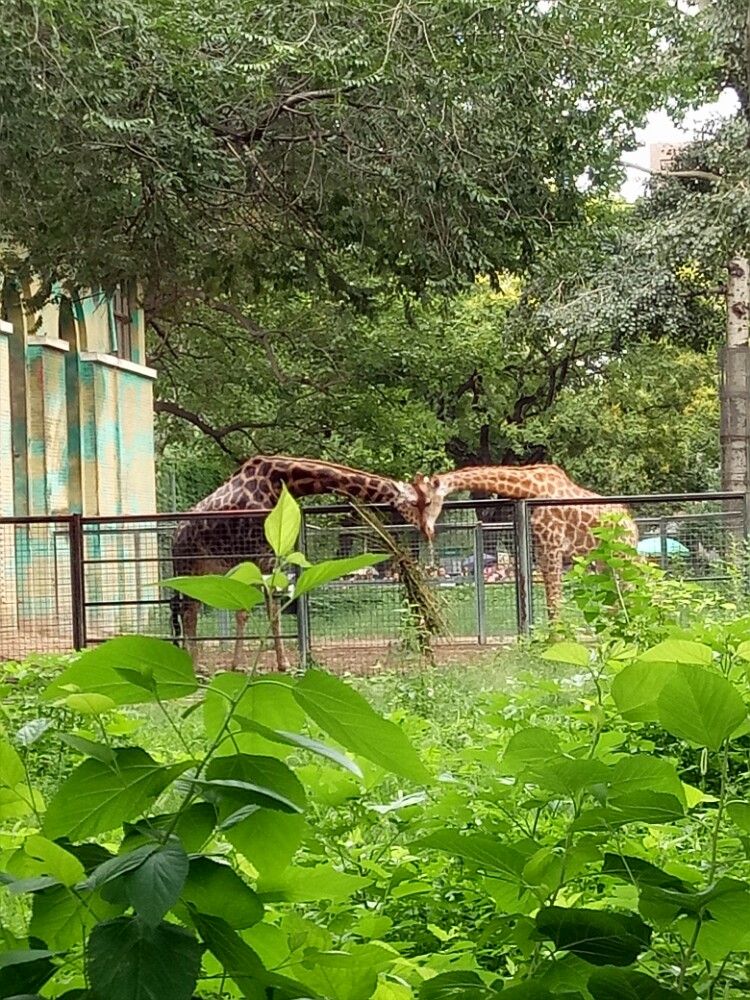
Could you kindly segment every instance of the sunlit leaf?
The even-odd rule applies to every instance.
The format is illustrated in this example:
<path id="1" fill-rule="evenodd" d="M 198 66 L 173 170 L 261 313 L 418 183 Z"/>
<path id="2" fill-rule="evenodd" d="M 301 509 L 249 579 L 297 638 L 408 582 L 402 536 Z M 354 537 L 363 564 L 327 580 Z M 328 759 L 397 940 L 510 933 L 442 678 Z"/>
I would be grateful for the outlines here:
<path id="1" fill-rule="evenodd" d="M 747 710 L 742 698 L 734 686 L 724 678 L 704 668 L 679 665 L 660 693 L 657 701 L 659 723 L 673 735 L 713 750 L 718 750 L 724 742 L 747 717 Z"/>
<path id="2" fill-rule="evenodd" d="M 191 659 L 187 653 L 169 642 L 145 636 L 120 636 L 88 650 L 45 689 L 43 696 L 47 701 L 62 698 L 69 694 L 72 686 L 76 691 L 97 693 L 112 699 L 117 705 L 134 704 L 154 701 L 157 694 L 162 701 L 189 696 L 197 690 L 197 683 Z M 156 687 L 154 691 L 132 683 L 114 668 L 129 670 L 152 677 Z"/>
<path id="3" fill-rule="evenodd" d="M 276 555 L 282 557 L 287 555 L 293 551 L 298 537 L 301 525 L 301 515 L 299 506 L 287 489 L 286 485 L 282 485 L 281 493 L 275 507 L 266 517 L 264 523 L 264 533 L 267 541 Z"/>
<path id="4" fill-rule="evenodd" d="M 294 696 L 300 705 L 321 728 L 349 750 L 364 757 L 394 773 L 421 783 L 431 782 L 432 777 L 403 731 L 394 723 L 379 716 L 361 695 L 342 681 L 322 671 L 310 669 L 306 673 L 293 689 Z"/>

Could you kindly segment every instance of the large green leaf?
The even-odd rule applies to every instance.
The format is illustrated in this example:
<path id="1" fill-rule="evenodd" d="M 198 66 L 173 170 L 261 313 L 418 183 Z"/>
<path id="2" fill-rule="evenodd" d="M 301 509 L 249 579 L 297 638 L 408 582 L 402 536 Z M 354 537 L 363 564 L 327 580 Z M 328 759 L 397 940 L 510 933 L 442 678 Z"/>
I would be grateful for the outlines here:
<path id="1" fill-rule="evenodd" d="M 0 820 L 24 816 L 32 811 L 32 794 L 26 784 L 26 778 L 23 763 L 15 748 L 8 743 L 0 740 Z"/>
<path id="2" fill-rule="evenodd" d="M 686 802 L 684 787 L 674 766 L 667 760 L 645 754 L 633 754 L 618 759 L 612 768 L 608 789 L 608 795 L 611 799 L 631 795 L 638 795 L 645 790 L 674 795 L 685 806 Z"/>
<path id="3" fill-rule="evenodd" d="M 256 563 L 249 561 L 245 561 L 227 572 L 226 576 L 232 579 L 237 580 L 245 584 L 258 585 L 263 583 L 263 574 L 260 568 Z"/>
<path id="4" fill-rule="evenodd" d="M 189 868 L 188 857 L 179 841 L 171 840 L 148 855 L 141 865 L 123 875 L 126 896 L 136 913 L 147 926 L 156 927 L 178 899 L 183 889 Z"/>
<path id="5" fill-rule="evenodd" d="M 292 967 L 292 971 L 298 979 L 329 1000 L 365 1000 L 375 993 L 378 982 L 378 974 L 388 969 L 393 963 L 396 956 L 393 951 L 374 941 L 363 944 L 347 943 L 344 949 L 315 951 L 311 959 Z"/>
<path id="6" fill-rule="evenodd" d="M 657 700 L 661 691 L 676 669 L 675 664 L 649 663 L 634 662 L 622 669 L 615 677 L 612 684 L 612 695 L 621 715 L 629 721 L 654 721 L 658 720 Z"/>
<path id="7" fill-rule="evenodd" d="M 565 1000 L 583 1000 L 580 993 L 567 990 L 563 991 L 551 990 L 542 984 L 529 981 L 504 989 L 500 995 L 500 1000 L 555 1000 L 559 997 Z"/>
<path id="8" fill-rule="evenodd" d="M 402 730 L 394 723 L 379 716 L 361 695 L 339 679 L 319 670 L 308 670 L 292 691 L 298 703 L 321 728 L 348 749 L 401 776 L 422 783 L 430 782 L 432 777 Z"/>
<path id="9" fill-rule="evenodd" d="M 367 553 L 357 556 L 320 562 L 304 570 L 297 580 L 292 597 L 296 598 L 320 586 L 363 568 L 379 564 L 389 557 L 384 554 L 372 554 Z"/>
<path id="10" fill-rule="evenodd" d="M 209 949 L 220 963 L 229 977 L 234 980 L 247 1000 L 266 1000 L 270 993 L 267 988 L 275 988 L 285 1000 L 293 1000 L 297 998 L 308 998 L 312 995 L 309 989 L 285 977 L 267 971 L 257 954 L 222 918 L 195 912 L 193 919 L 199 934 Z"/>
<path id="11" fill-rule="evenodd" d="M 27 994 L 35 994 L 52 976 L 56 970 L 56 965 L 50 960 L 54 953 L 44 949 L 29 949 L 27 950 L 12 950 L 0 952 L 0 997 L 5 998 Z"/>
<path id="12" fill-rule="evenodd" d="M 522 730 L 511 737 L 502 758 L 501 766 L 504 773 L 517 774 L 536 764 L 546 764 L 551 758 L 560 755 L 558 736 L 548 730 L 536 727 L 531 727 Z"/>
<path id="13" fill-rule="evenodd" d="M 206 692 L 203 708 L 204 724 L 207 737 L 211 740 L 215 739 L 224 724 L 232 702 L 236 702 L 236 715 L 273 729 L 298 732 L 306 722 L 305 713 L 294 698 L 293 691 L 294 682 L 291 678 L 281 677 L 250 679 L 232 671 L 214 675 Z M 232 727 L 238 731 L 241 725 L 237 723 Z"/>
<path id="14" fill-rule="evenodd" d="M 222 819 L 240 805 L 254 803 L 267 808 L 280 808 L 286 811 L 302 811 L 306 805 L 306 798 L 303 786 L 292 770 L 283 762 L 271 757 L 242 754 L 235 754 L 227 757 L 215 757 L 206 770 L 207 781 L 202 783 L 204 794 L 212 789 L 222 804 L 219 815 Z"/>
<path id="15" fill-rule="evenodd" d="M 48 947 L 65 951 L 80 946 L 81 940 L 96 922 L 112 919 L 120 914 L 124 907 L 112 905 L 101 899 L 99 893 L 91 892 L 78 888 L 74 894 L 61 885 L 56 885 L 33 894 L 31 921 L 28 934 L 46 943 Z"/>
<path id="16" fill-rule="evenodd" d="M 133 850 L 110 857 L 95 867 L 88 875 L 84 887 L 90 889 L 96 889 L 110 882 L 121 878 L 127 873 L 135 870 L 159 849 L 159 844 L 150 842 Z"/>
<path id="17" fill-rule="evenodd" d="M 419 989 L 419 1000 L 489 1000 L 498 996 L 497 992 L 487 987 L 477 973 L 469 970 L 462 970 L 442 973 L 423 982 Z"/>
<path id="18" fill-rule="evenodd" d="M 741 829 L 746 833 L 750 833 L 750 803 L 743 800 L 733 800 L 727 803 L 727 813 L 732 821 Z"/>
<path id="19" fill-rule="evenodd" d="M 615 968 L 603 968 L 593 973 L 588 982 L 588 988 L 594 1000 L 677 1000 L 685 995 L 663 986 L 647 975 L 634 971 Z"/>
<path id="20" fill-rule="evenodd" d="M 461 858 L 494 875 L 501 875 L 506 878 L 520 879 L 525 865 L 528 859 L 522 852 L 485 834 L 461 834 L 455 831 L 443 830 L 432 834 L 415 842 L 412 846 L 416 848 L 428 848 L 442 851 Z"/>
<path id="21" fill-rule="evenodd" d="M 372 884 L 372 878 L 339 871 L 330 864 L 322 864 L 314 867 L 305 867 L 291 866 L 280 872 L 273 871 L 264 875 L 258 882 L 258 891 L 262 898 L 270 902 L 313 902 L 324 899 L 339 902 Z"/>
<path id="22" fill-rule="evenodd" d="M 598 807 L 582 812 L 572 824 L 572 829 L 576 830 L 613 829 L 632 822 L 659 824 L 671 822 L 684 816 L 684 805 L 675 795 L 659 792 L 652 792 L 647 790 L 639 793 L 631 793 L 619 796 L 609 801 L 606 807 Z"/>
<path id="23" fill-rule="evenodd" d="M 189 873 L 181 894 L 182 899 L 193 906 L 198 912 L 223 918 L 232 929 L 244 929 L 252 926 L 263 918 L 263 906 L 257 895 L 240 877 L 233 869 L 226 864 L 204 857 L 190 859 Z"/>
<path id="24" fill-rule="evenodd" d="M 658 719 L 661 725 L 673 735 L 713 750 L 718 750 L 725 739 L 729 737 L 747 717 L 747 710 L 743 700 L 733 685 L 723 677 L 701 667 L 678 665 L 660 693 L 658 699 Z"/>
<path id="25" fill-rule="evenodd" d="M 137 918 L 124 916 L 96 925 L 89 938 L 87 947 L 88 969 L 93 995 L 98 1000 L 191 1000 L 200 969 L 202 947 L 193 935 L 185 929 L 172 924 L 162 923 L 155 928 L 147 926 Z"/>
<path id="26" fill-rule="evenodd" d="M 738 894 L 747 894 L 750 888 L 746 882 L 722 876 L 716 883 L 703 890 L 697 891 L 690 890 L 682 891 L 653 884 L 645 884 L 641 886 L 641 900 L 665 904 L 674 907 L 677 912 L 688 914 L 704 914 L 707 909 L 712 909 L 716 902 L 727 896 L 734 896 Z"/>
<path id="27" fill-rule="evenodd" d="M 0 790 L 13 788 L 25 779 L 25 770 L 21 759 L 17 751 L 8 743 L 4 741 L 0 741 Z"/>
<path id="28" fill-rule="evenodd" d="M 539 933 L 553 941 L 558 949 L 569 951 L 593 965 L 629 966 L 648 945 L 651 933 L 650 929 L 636 914 L 619 914 L 584 908 L 568 908 L 552 906 L 540 909 L 536 918 L 536 926 Z"/>
<path id="29" fill-rule="evenodd" d="M 713 652 L 710 646 L 691 640 L 670 638 L 659 643 L 641 653 L 638 659 L 643 663 L 678 664 L 708 666 L 713 662 Z"/>
<path id="30" fill-rule="evenodd" d="M 644 859 L 623 855 L 604 853 L 602 872 L 636 885 L 643 885 L 658 886 L 684 892 L 690 891 L 683 881 L 675 876 L 671 875 Z"/>
<path id="31" fill-rule="evenodd" d="M 266 517 L 264 523 L 264 535 L 276 556 L 283 557 L 294 551 L 301 525 L 301 515 L 299 506 L 287 489 L 286 485 L 282 485 L 281 493 L 275 507 Z"/>
<path id="32" fill-rule="evenodd" d="M 190 761 L 168 766 L 160 766 L 142 749 L 133 747 L 117 749 L 115 763 L 112 768 L 97 760 L 88 760 L 79 765 L 62 785 L 50 803 L 44 819 L 44 834 L 53 840 L 62 837 L 78 840 L 111 830 L 139 815 L 172 781 L 190 765 Z"/>
<path id="33" fill-rule="evenodd" d="M 242 731 L 256 732 L 270 742 L 305 750 L 335 762 L 359 777 L 363 776 L 360 767 L 343 753 L 334 748 L 301 734 L 287 732 L 272 729 L 250 719 L 246 719 L 237 714 L 236 718 L 238 727 Z"/>
<path id="34" fill-rule="evenodd" d="M 189 853 L 199 852 L 211 835 L 217 822 L 217 813 L 214 806 L 207 802 L 195 802 L 187 809 L 180 812 L 178 817 L 176 813 L 162 814 L 145 818 L 133 824 L 124 823 L 125 835 L 122 844 L 124 850 L 131 851 L 135 847 L 142 844 L 153 844 L 155 840 L 161 839 L 168 830 L 180 841 L 185 851 Z"/>
<path id="35" fill-rule="evenodd" d="M 170 578 L 159 582 L 161 587 L 169 587 L 208 606 L 219 609 L 236 611 L 245 610 L 250 611 L 265 599 L 261 590 L 238 579 L 223 575 L 207 574 L 200 576 L 189 576 Z"/>
<path id="36" fill-rule="evenodd" d="M 696 952 L 709 962 L 719 963 L 725 960 L 733 952 L 750 952 L 750 892 L 745 888 L 737 891 L 723 894 L 710 901 L 707 906 L 710 919 L 702 921 L 696 944 Z"/>
<path id="37" fill-rule="evenodd" d="M 24 853 L 42 863 L 41 874 L 51 875 L 57 878 L 62 885 L 69 887 L 74 885 L 83 879 L 85 873 L 83 865 L 74 855 L 52 841 L 40 835 L 33 834 L 25 839 L 24 846 Z"/>
<path id="38" fill-rule="evenodd" d="M 305 818 L 298 814 L 259 809 L 226 831 L 225 836 L 235 849 L 241 853 L 263 876 L 281 872 L 290 862 L 301 842 L 305 829 Z"/>
<path id="39" fill-rule="evenodd" d="M 579 643 L 569 642 L 557 642 L 541 654 L 543 659 L 586 667 L 591 661 L 592 652 L 590 648 Z"/>
<path id="40" fill-rule="evenodd" d="M 611 769 L 601 761 L 594 759 L 574 759 L 558 757 L 549 760 L 546 767 L 537 765 L 530 771 L 529 777 L 542 787 L 561 795 L 572 796 L 583 789 L 589 789 L 597 785 L 605 785 L 610 777 Z"/>
<path id="41" fill-rule="evenodd" d="M 186 652 L 169 642 L 144 636 L 122 636 L 107 641 L 101 645 L 87 651 L 45 689 L 43 696 L 47 701 L 67 697 L 71 692 L 70 685 L 81 691 L 104 695 L 119 705 L 153 702 L 157 697 L 163 701 L 190 696 L 198 689 L 191 659 Z M 142 678 L 142 683 L 133 683 L 131 678 L 137 675 Z"/>

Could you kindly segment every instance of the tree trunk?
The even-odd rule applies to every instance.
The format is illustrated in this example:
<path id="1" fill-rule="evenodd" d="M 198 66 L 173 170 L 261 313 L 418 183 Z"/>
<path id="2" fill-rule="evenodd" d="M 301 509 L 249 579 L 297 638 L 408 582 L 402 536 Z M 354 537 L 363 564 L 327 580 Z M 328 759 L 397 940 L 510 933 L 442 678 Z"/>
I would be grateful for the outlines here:
<path id="1" fill-rule="evenodd" d="M 748 319 L 750 292 L 748 277 L 748 259 L 737 257 L 728 264 L 727 301 L 727 342 L 722 352 L 721 407 L 721 437 L 722 489 L 747 493 L 750 488 L 750 478 L 748 474 L 748 388 Z"/>

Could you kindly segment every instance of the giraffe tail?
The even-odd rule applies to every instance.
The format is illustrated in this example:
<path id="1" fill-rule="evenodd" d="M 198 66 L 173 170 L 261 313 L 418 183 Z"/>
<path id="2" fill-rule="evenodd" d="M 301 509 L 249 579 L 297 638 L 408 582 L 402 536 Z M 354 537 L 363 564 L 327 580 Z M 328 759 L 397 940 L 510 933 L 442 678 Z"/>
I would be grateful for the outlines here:
<path id="1" fill-rule="evenodd" d="M 181 645 L 180 640 L 184 638 L 183 617 L 184 603 L 182 595 L 177 592 L 175 592 L 170 599 L 170 613 L 172 640 L 173 644 L 177 646 Z"/>

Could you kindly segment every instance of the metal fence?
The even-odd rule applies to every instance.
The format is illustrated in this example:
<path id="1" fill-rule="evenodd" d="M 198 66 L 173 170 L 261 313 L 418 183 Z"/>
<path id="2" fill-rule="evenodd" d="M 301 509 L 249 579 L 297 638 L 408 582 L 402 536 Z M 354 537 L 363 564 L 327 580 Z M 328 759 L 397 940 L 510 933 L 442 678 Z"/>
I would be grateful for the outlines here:
<path id="1" fill-rule="evenodd" d="M 152 516 L 0 518 L 0 659 L 20 659 L 30 654 L 81 649 L 120 634 L 137 633 L 171 638 L 170 594 L 157 584 L 172 575 L 171 544 L 175 530 L 183 520 L 208 517 L 204 514 L 156 514 Z M 546 617 L 543 586 L 535 566 L 530 517 L 537 507 L 581 504 L 580 500 L 447 502 L 432 547 L 412 527 L 393 524 L 388 530 L 424 566 L 441 599 L 451 635 L 436 640 L 437 648 L 494 643 L 527 632 Z M 353 664 L 359 656 L 384 658 L 408 648 L 413 624 L 394 566 L 388 562 L 331 583 L 301 598 L 291 614 L 283 616 L 283 636 L 292 657 Z M 670 574 L 726 588 L 744 586 L 748 528 L 745 496 L 733 493 L 608 497 L 608 503 L 626 503 L 638 522 L 642 548 Z M 312 563 L 378 549 L 377 539 L 346 504 L 305 507 L 300 547 Z M 198 622 L 199 660 L 215 667 L 230 665 L 235 625 L 233 614 L 204 608 Z M 252 612 L 245 635 L 250 646 L 267 630 L 263 612 Z M 256 558 L 256 551 L 233 552 L 237 560 Z M 243 515 L 217 513 L 216 520 Z"/>

